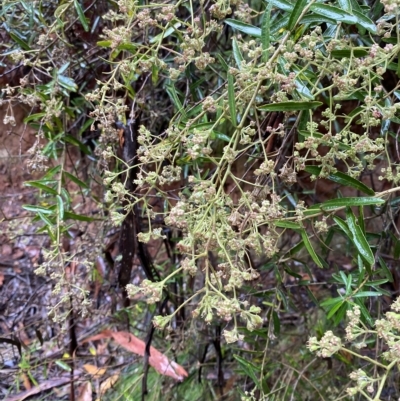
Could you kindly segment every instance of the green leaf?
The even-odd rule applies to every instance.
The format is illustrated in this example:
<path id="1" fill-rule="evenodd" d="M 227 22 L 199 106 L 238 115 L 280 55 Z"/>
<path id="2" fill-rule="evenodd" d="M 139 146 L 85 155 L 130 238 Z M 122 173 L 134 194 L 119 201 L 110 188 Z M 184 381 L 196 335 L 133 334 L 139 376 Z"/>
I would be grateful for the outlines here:
<path id="1" fill-rule="evenodd" d="M 172 26 L 168 27 L 167 29 L 160 34 L 152 38 L 151 38 L 149 42 L 152 44 L 153 43 L 159 42 L 160 40 L 165 38 L 169 36 L 178 29 L 181 25 L 181 24 L 179 21 Z"/>
<path id="2" fill-rule="evenodd" d="M 237 124 L 236 105 L 235 97 L 234 84 L 234 79 L 232 75 L 233 74 L 228 73 L 228 93 L 229 109 L 231 117 L 231 121 L 234 127 L 235 126 L 236 128 Z"/>
<path id="3" fill-rule="evenodd" d="M 171 100 L 175 106 L 177 110 L 177 112 L 182 114 L 182 117 L 186 118 L 186 114 L 183 108 L 183 106 L 180 100 L 175 87 L 173 84 L 166 84 L 166 90 Z"/>
<path id="4" fill-rule="evenodd" d="M 213 140 L 217 139 L 222 141 L 227 142 L 229 143 L 231 140 L 231 138 L 225 134 L 213 130 L 211 133 L 210 138 Z"/>
<path id="5" fill-rule="evenodd" d="M 257 387 L 257 388 L 261 389 L 260 384 L 260 383 L 257 377 L 256 372 L 259 372 L 259 368 L 258 368 L 254 365 L 245 359 L 241 357 L 238 355 L 233 355 L 234 357 L 239 363 L 244 372 L 253 380 Z"/>
<path id="6" fill-rule="evenodd" d="M 39 212 L 37 214 L 41 220 L 45 223 L 45 225 L 51 228 L 55 226 L 56 223 L 50 219 L 45 215 Z"/>
<path id="7" fill-rule="evenodd" d="M 365 228 L 364 211 L 363 206 L 359 206 L 358 209 L 359 213 L 358 218 L 357 220 L 361 230 L 365 236 L 366 231 Z"/>
<path id="8" fill-rule="evenodd" d="M 336 24 L 336 21 L 332 19 L 320 15 L 312 14 L 310 15 L 308 15 L 304 16 L 300 22 L 303 24 L 319 23 L 319 24 L 323 22 L 330 24 Z"/>
<path id="9" fill-rule="evenodd" d="M 57 195 L 56 197 L 58 213 L 60 219 L 62 220 L 64 217 L 64 204 L 63 200 L 60 195 Z"/>
<path id="10" fill-rule="evenodd" d="M 88 185 L 73 175 L 65 171 L 63 171 L 63 177 L 64 179 L 67 178 L 69 179 L 80 187 L 83 188 L 88 189 L 89 187 Z"/>
<path id="11" fill-rule="evenodd" d="M 343 298 L 341 297 L 337 297 L 335 298 L 330 298 L 320 303 L 320 306 L 323 307 L 328 307 L 332 305 L 341 304 L 343 302 Z"/>
<path id="12" fill-rule="evenodd" d="M 362 291 L 352 295 L 353 298 L 373 297 L 379 296 L 383 295 L 379 293 L 374 291 Z"/>
<path id="13" fill-rule="evenodd" d="M 352 235 L 350 231 L 346 222 L 337 216 L 333 216 L 333 219 L 335 222 L 342 230 L 351 241 Z"/>
<path id="14" fill-rule="evenodd" d="M 282 10 L 287 11 L 292 11 L 294 7 L 293 4 L 285 0 L 267 0 L 268 2 L 269 3 Z"/>
<path id="15" fill-rule="evenodd" d="M 260 28 L 237 20 L 231 19 L 226 19 L 224 22 L 228 25 L 238 30 L 239 31 L 247 34 L 254 37 L 260 38 L 262 33 Z"/>
<path id="16" fill-rule="evenodd" d="M 340 7 L 340 9 L 342 9 L 346 11 L 351 13 L 352 11 L 351 1 L 349 0 L 338 0 L 338 3 Z"/>
<path id="17" fill-rule="evenodd" d="M 364 28 L 370 32 L 370 33 L 375 34 L 377 33 L 377 29 L 376 26 L 372 20 L 359 11 L 353 10 L 353 14 L 357 17 L 357 23 Z"/>
<path id="18" fill-rule="evenodd" d="M 128 51 L 133 54 L 136 54 L 138 49 L 136 45 L 132 43 L 128 43 L 124 42 L 126 43 L 122 43 L 119 45 L 117 47 L 118 50 L 123 50 Z"/>
<path id="19" fill-rule="evenodd" d="M 25 186 L 38 188 L 39 189 L 49 194 L 53 195 L 57 195 L 58 193 L 56 190 L 44 184 L 39 181 L 28 181 L 24 183 Z"/>
<path id="20" fill-rule="evenodd" d="M 379 262 L 382 269 L 388 281 L 392 283 L 394 279 L 393 280 L 393 276 L 390 270 L 386 264 L 383 258 L 379 256 Z"/>
<path id="21" fill-rule="evenodd" d="M 38 113 L 32 114 L 27 117 L 23 120 L 25 124 L 29 123 L 31 121 L 39 121 L 47 114 L 44 112 L 42 113 Z"/>
<path id="22" fill-rule="evenodd" d="M 371 327 L 374 326 L 374 323 L 367 309 L 364 304 L 362 299 L 355 298 L 354 301 L 354 303 L 360 307 L 361 313 Z"/>
<path id="23" fill-rule="evenodd" d="M 54 214 L 54 212 L 53 208 L 47 208 L 34 205 L 23 205 L 22 208 L 28 211 L 36 213 L 40 213 L 49 215 Z"/>
<path id="24" fill-rule="evenodd" d="M 340 172 L 335 172 L 337 173 L 332 173 L 327 177 L 328 179 L 344 186 L 348 186 L 352 187 L 369 195 L 374 195 L 375 193 L 373 190 L 361 182 L 344 173 Z M 317 166 L 306 166 L 305 171 L 318 177 L 323 169 Z"/>
<path id="25" fill-rule="evenodd" d="M 46 179 L 48 180 L 54 177 L 54 175 L 58 174 L 61 170 L 61 165 L 58 165 L 48 170 L 43 177 L 41 181 L 45 181 L 43 180 Z"/>
<path id="26" fill-rule="evenodd" d="M 340 59 L 343 58 L 349 58 L 354 57 L 358 58 L 367 56 L 368 52 L 364 49 L 358 49 L 352 48 L 354 49 L 332 50 L 331 53 L 332 57 Z"/>
<path id="27" fill-rule="evenodd" d="M 111 47 L 112 43 L 113 42 L 109 40 L 105 40 L 103 41 L 98 41 L 96 44 L 97 46 L 102 47 Z"/>
<path id="28" fill-rule="evenodd" d="M 83 215 L 77 214 L 70 212 L 65 211 L 64 214 L 64 220 L 70 219 L 74 220 L 90 222 L 97 220 L 101 220 L 99 219 L 91 218 L 91 217 Z"/>
<path id="29" fill-rule="evenodd" d="M 78 15 L 80 21 L 85 31 L 87 32 L 89 31 L 89 27 L 87 21 L 87 20 L 84 14 L 84 10 L 83 10 L 81 5 L 78 0 L 74 0 L 74 6 Z"/>
<path id="30" fill-rule="evenodd" d="M 272 314 L 274 329 L 274 333 L 277 337 L 279 335 L 280 331 L 280 320 L 278 315 L 275 310 L 272 310 Z"/>
<path id="31" fill-rule="evenodd" d="M 376 205 L 385 203 L 385 200 L 379 198 L 371 197 L 346 197 L 344 198 L 340 198 L 327 201 L 323 203 L 314 205 L 308 209 L 303 213 L 308 214 L 313 214 L 319 210 L 326 211 L 333 211 L 344 207 L 359 206 Z"/>
<path id="32" fill-rule="evenodd" d="M 342 322 L 345 317 L 346 313 L 349 308 L 349 306 L 348 302 L 346 302 L 342 304 L 340 308 L 336 311 L 335 316 L 333 319 L 333 324 L 336 326 Z M 333 316 L 333 314 L 329 316 L 329 318 Z"/>
<path id="33" fill-rule="evenodd" d="M 79 147 L 79 148 L 83 153 L 87 155 L 91 155 L 92 153 L 89 148 L 89 147 L 83 144 L 82 142 L 70 135 L 65 135 L 63 138 L 65 141 L 75 146 Z"/>
<path id="34" fill-rule="evenodd" d="M 277 34 L 275 35 L 281 34 L 283 35 L 286 28 L 287 24 L 289 20 L 289 15 L 285 15 L 284 17 L 281 17 L 275 22 L 271 25 L 270 30 L 271 36 Z"/>
<path id="35" fill-rule="evenodd" d="M 290 16 L 287 29 L 291 31 L 296 27 L 299 18 L 306 5 L 308 4 L 309 0 L 297 0 L 295 5 L 290 15 Z"/>
<path id="36" fill-rule="evenodd" d="M 290 257 L 292 257 L 301 250 L 304 246 L 304 241 L 300 241 L 299 243 L 290 249 L 287 253 Z"/>
<path id="37" fill-rule="evenodd" d="M 257 107 L 262 111 L 284 111 L 282 112 L 291 111 L 297 111 L 310 110 L 320 106 L 324 103 L 315 101 L 286 101 L 288 102 L 273 103 Z"/>
<path id="38" fill-rule="evenodd" d="M 77 85 L 73 79 L 65 76 L 63 75 L 58 75 L 58 83 L 63 87 L 69 91 L 71 92 L 75 92 L 78 90 L 78 86 Z"/>
<path id="39" fill-rule="evenodd" d="M 327 315 L 328 320 L 329 319 L 344 305 L 345 301 L 344 302 L 343 298 L 341 302 L 334 305 L 329 311 Z"/>
<path id="40" fill-rule="evenodd" d="M 293 223 L 295 222 L 280 220 L 282 221 L 276 221 L 273 223 L 276 227 L 294 229 L 301 229 L 301 226 L 297 223 Z"/>
<path id="41" fill-rule="evenodd" d="M 353 242 L 362 258 L 371 266 L 374 264 L 375 260 L 374 255 L 362 231 L 357 222 L 352 210 L 348 207 L 346 210 L 346 219 L 348 227 L 352 235 Z"/>
<path id="42" fill-rule="evenodd" d="M 61 19 L 62 14 L 70 7 L 71 3 L 72 2 L 68 2 L 61 4 L 59 7 L 58 6 L 54 12 L 54 16 L 58 19 Z"/>
<path id="43" fill-rule="evenodd" d="M 232 49 L 235 61 L 237 65 L 238 69 L 241 69 L 242 67 L 243 56 L 242 55 L 239 48 L 236 38 L 233 38 L 232 43 Z"/>
<path id="44" fill-rule="evenodd" d="M 358 21 L 356 17 L 348 12 L 337 7 L 319 3 L 311 5 L 310 9 L 315 13 L 331 19 L 349 24 L 356 24 Z"/>
<path id="45" fill-rule="evenodd" d="M 223 70 L 227 72 L 229 70 L 229 66 L 226 62 L 223 56 L 218 52 L 217 54 L 216 52 L 216 55 L 219 61 L 220 65 L 223 69 Z"/>
<path id="46" fill-rule="evenodd" d="M 314 250 L 306 232 L 303 228 L 300 232 L 301 232 L 301 236 L 305 246 L 311 257 L 316 264 L 321 268 L 323 268 L 323 266 L 317 255 Z"/>
<path id="47" fill-rule="evenodd" d="M 30 46 L 21 38 L 19 34 L 15 31 L 16 32 L 9 32 L 10 37 L 24 50 L 31 50 Z"/>
<path id="48" fill-rule="evenodd" d="M 271 17 L 272 3 L 269 3 L 263 15 L 262 22 L 261 36 L 262 50 L 262 60 L 263 62 L 267 62 L 269 57 L 270 37 L 270 27 Z"/>
<path id="49" fill-rule="evenodd" d="M 57 365 L 62 369 L 68 372 L 71 372 L 71 367 L 65 362 L 61 360 L 56 360 L 55 363 Z"/>
<path id="50" fill-rule="evenodd" d="M 385 279 L 369 281 L 366 284 L 365 282 L 365 286 L 369 286 L 374 287 L 379 286 L 388 282 L 389 281 L 391 281 L 387 278 L 385 278 Z M 377 291 L 381 293 L 381 289 L 377 289 Z M 381 270 L 377 270 L 376 272 L 381 272 Z"/>

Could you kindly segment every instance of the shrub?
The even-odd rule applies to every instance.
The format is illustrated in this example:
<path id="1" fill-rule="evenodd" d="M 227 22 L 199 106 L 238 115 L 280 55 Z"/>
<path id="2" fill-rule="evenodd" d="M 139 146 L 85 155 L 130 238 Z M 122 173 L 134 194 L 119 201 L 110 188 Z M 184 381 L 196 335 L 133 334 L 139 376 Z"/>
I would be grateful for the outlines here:
<path id="1" fill-rule="evenodd" d="M 217 359 L 222 360 L 220 333 L 227 344 L 240 342 L 235 361 L 256 386 L 250 397 L 284 399 L 316 399 L 326 378 L 311 384 L 300 366 L 305 357 L 284 365 L 298 379 L 286 378 L 288 391 L 273 386 L 276 376 L 268 374 L 267 350 L 273 346 L 284 349 L 281 330 L 283 316 L 297 309 L 306 317 L 310 302 L 324 310 L 323 326 L 340 325 L 346 314 L 355 307 L 364 323 L 371 323 L 381 295 L 390 295 L 387 284 L 394 281 L 388 263 L 400 256 L 397 225 L 398 199 L 393 197 L 400 179 L 398 146 L 399 6 L 396 1 L 375 2 L 369 6 L 350 0 L 336 1 L 329 4 L 308 0 L 255 2 L 230 1 L 148 4 L 124 0 L 96 5 L 102 16 L 76 1 L 55 5 L 32 23 L 33 10 L 19 17 L 9 30 L 8 58 L 31 68 L 18 87 L 6 87 L 4 101 L 20 101 L 38 109 L 25 120 L 38 128 L 38 140 L 29 166 L 44 171 L 42 178 L 28 183 L 46 193 L 52 201 L 48 207 L 28 206 L 50 237 L 53 244 L 39 273 L 49 269 L 60 285 L 68 285 L 56 271 L 65 264 L 59 238 L 69 229 L 64 221 L 93 221 L 93 217 L 75 213 L 71 196 L 63 184 L 70 179 L 84 192 L 90 186 L 64 167 L 68 143 L 85 153 L 91 153 L 82 136 L 89 131 L 98 134 L 95 153 L 105 189 L 104 200 L 96 200 L 106 222 L 121 228 L 121 256 L 115 261 L 119 269 L 119 284 L 126 288 L 128 297 L 158 304 L 153 323 L 174 335 L 199 328 L 213 338 Z M 132 246 L 146 274 L 138 285 L 129 284 L 134 254 Z M 13 20 L 11 5 L 25 8 L 25 2 L 7 3 L 2 17 Z M 338 289 L 338 296 L 313 288 L 322 288 L 325 281 Z M 346 268 L 333 260 L 338 254 L 347 255 Z M 68 294 L 84 299 L 84 292 L 72 290 Z M 265 337 L 267 348 L 257 345 L 258 336 Z M 246 343 L 253 349 L 254 359 L 245 353 Z M 48 159 L 62 160 L 48 170 Z M 300 380 L 304 394 L 294 392 Z M 307 332 L 313 322 L 302 322 Z M 243 384 L 243 391 L 252 390 L 252 385 Z M 28 24 L 36 26 L 29 36 Z M 64 63 L 68 51 L 73 59 Z"/>

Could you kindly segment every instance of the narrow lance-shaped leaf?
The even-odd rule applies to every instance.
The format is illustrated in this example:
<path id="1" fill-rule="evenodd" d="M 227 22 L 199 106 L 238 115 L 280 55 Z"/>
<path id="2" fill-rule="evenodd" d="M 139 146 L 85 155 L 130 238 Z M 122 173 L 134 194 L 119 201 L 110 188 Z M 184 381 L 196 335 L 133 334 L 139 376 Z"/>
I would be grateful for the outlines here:
<path id="1" fill-rule="evenodd" d="M 284 111 L 282 112 L 291 111 L 297 111 L 310 110 L 318 107 L 322 105 L 322 102 L 314 101 L 286 101 L 288 102 L 273 103 L 265 105 L 259 106 L 259 110 L 264 111 Z"/>
<path id="2" fill-rule="evenodd" d="M 274 224 L 276 227 L 294 229 L 299 229 L 302 227 L 297 223 L 293 223 L 295 222 L 280 220 L 282 221 L 275 221 Z"/>
<path id="3" fill-rule="evenodd" d="M 88 32 L 89 30 L 89 28 L 86 17 L 85 18 L 84 12 L 81 5 L 78 0 L 74 0 L 74 5 L 80 21 L 85 31 Z"/>
<path id="4" fill-rule="evenodd" d="M 361 12 L 354 10 L 353 13 L 356 17 L 357 19 L 357 23 L 367 30 L 373 34 L 377 34 L 377 30 L 376 26 L 372 20 Z"/>
<path id="5" fill-rule="evenodd" d="M 314 205 L 305 211 L 304 214 L 308 215 L 317 213 L 322 210 L 328 212 L 345 207 L 358 206 L 377 205 L 385 203 L 385 200 L 380 198 L 370 197 L 347 197 L 343 198 L 340 198 L 327 201 L 323 203 Z"/>
<path id="6" fill-rule="evenodd" d="M 340 8 L 346 11 L 351 13 L 352 12 L 352 8 L 351 1 L 349 0 L 338 0 L 338 5 L 339 3 Z"/>
<path id="7" fill-rule="evenodd" d="M 272 3 L 269 3 L 263 15 L 262 24 L 261 43 L 262 41 L 262 60 L 263 62 L 267 62 L 269 57 L 270 37 L 270 27 L 271 17 Z"/>
<path id="8" fill-rule="evenodd" d="M 53 208 L 47 208 L 34 205 L 23 205 L 22 208 L 28 211 L 35 213 L 40 213 L 49 215 L 54 214 L 54 212 Z"/>
<path id="9" fill-rule="evenodd" d="M 296 26 L 299 21 L 298 20 L 302 12 L 309 1 L 310 0 L 297 0 L 293 10 L 291 13 L 288 25 L 288 30 L 292 31 Z"/>
<path id="10" fill-rule="evenodd" d="M 235 61 L 237 65 L 238 69 L 241 69 L 241 65 L 242 63 L 243 57 L 241 53 L 236 39 L 234 38 L 233 37 L 232 44 L 232 49 Z"/>
<path id="11" fill-rule="evenodd" d="M 348 226 L 345 221 L 337 216 L 333 216 L 333 219 L 338 226 L 339 226 L 349 239 L 351 239 L 352 235 L 348 227 Z"/>
<path id="12" fill-rule="evenodd" d="M 98 219 L 92 218 L 88 216 L 77 214 L 70 212 L 64 211 L 64 219 L 70 219 L 74 220 L 91 222 L 96 220 L 100 220 L 102 219 Z"/>
<path id="13" fill-rule="evenodd" d="M 344 173 L 339 172 L 329 174 L 328 179 L 337 183 L 345 186 L 349 186 L 361 191 L 369 195 L 374 195 L 375 193 L 373 190 L 358 180 Z M 306 171 L 318 177 L 323 169 L 317 166 L 306 166 L 305 171 Z"/>
<path id="14" fill-rule="evenodd" d="M 391 272 L 385 262 L 382 257 L 379 257 L 379 262 L 382 269 L 389 282 L 393 282 L 393 276 Z"/>
<path id="15" fill-rule="evenodd" d="M 372 297 L 375 296 L 379 296 L 383 295 L 379 293 L 374 291 L 362 291 L 352 295 L 353 298 Z"/>
<path id="16" fill-rule="evenodd" d="M 231 19 L 226 19 L 224 22 L 228 25 L 238 30 L 239 31 L 247 34 L 254 37 L 261 37 L 261 29 L 257 27 L 237 20 Z"/>
<path id="17" fill-rule="evenodd" d="M 238 361 L 242 368 L 245 373 L 253 380 L 257 387 L 261 389 L 259 380 L 258 379 L 256 373 L 259 370 L 255 366 L 245 359 L 241 357 L 238 355 L 233 355 L 236 360 Z"/>
<path id="18" fill-rule="evenodd" d="M 166 87 L 167 92 L 171 100 L 177 109 L 177 112 L 182 114 L 183 117 L 186 117 L 186 113 L 185 112 L 182 104 L 177 93 L 175 86 L 172 84 L 167 84 Z"/>
<path id="19" fill-rule="evenodd" d="M 305 246 L 311 257 L 316 264 L 321 268 L 323 268 L 323 266 L 317 255 L 314 250 L 306 232 L 303 228 L 301 231 L 301 236 Z"/>
<path id="20" fill-rule="evenodd" d="M 63 177 L 64 179 L 67 178 L 69 179 L 80 187 L 83 188 L 87 189 L 89 188 L 88 185 L 73 175 L 65 171 L 63 171 Z"/>
<path id="21" fill-rule="evenodd" d="M 294 7 L 293 4 L 285 0 L 267 0 L 269 3 L 282 10 L 287 11 L 292 11 Z"/>
<path id="22" fill-rule="evenodd" d="M 76 92 L 78 89 L 78 87 L 74 80 L 72 78 L 62 75 L 58 75 L 58 83 L 63 87 L 69 91 L 72 92 Z"/>
<path id="23" fill-rule="evenodd" d="M 310 7 L 313 12 L 320 15 L 325 16 L 331 19 L 349 24 L 356 24 L 358 21 L 356 17 L 348 12 L 337 7 L 318 3 L 314 4 Z"/>
<path id="24" fill-rule="evenodd" d="M 179 21 L 172 26 L 168 27 L 166 30 L 154 37 L 150 39 L 149 43 L 156 43 L 165 38 L 169 36 L 180 28 L 181 24 Z"/>
<path id="25" fill-rule="evenodd" d="M 58 213 L 60 219 L 63 220 L 64 216 L 64 204 L 63 200 L 60 195 L 57 195 L 56 197 Z"/>
<path id="26" fill-rule="evenodd" d="M 57 195 L 58 193 L 56 190 L 40 182 L 34 181 L 28 181 L 24 183 L 25 186 L 38 188 L 39 189 L 43 191 L 52 195 Z"/>
<path id="27" fill-rule="evenodd" d="M 346 212 L 346 219 L 348 227 L 352 235 L 354 244 L 362 257 L 371 267 L 375 261 L 374 255 L 361 229 L 357 223 L 356 219 L 351 209 L 347 207 Z"/>

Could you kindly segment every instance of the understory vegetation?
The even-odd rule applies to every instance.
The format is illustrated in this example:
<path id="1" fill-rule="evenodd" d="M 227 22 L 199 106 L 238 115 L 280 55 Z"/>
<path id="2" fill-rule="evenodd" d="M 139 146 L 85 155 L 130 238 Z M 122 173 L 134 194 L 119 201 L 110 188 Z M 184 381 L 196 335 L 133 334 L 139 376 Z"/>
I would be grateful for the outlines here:
<path id="1" fill-rule="evenodd" d="M 239 400 L 243 401 L 392 400 L 400 399 L 398 363 L 400 359 L 400 279 L 398 268 L 400 253 L 400 137 L 400 2 L 396 0 L 318 0 L 117 1 L 38 1 L 4 0 L 1 11 L 1 104 L 10 134 L 17 124 L 13 110 L 22 105 L 32 142 L 25 154 L 24 167 L 32 176 L 23 184 L 35 193 L 22 207 L 24 226 L 43 239 L 39 259 L 25 268 L 50 289 L 46 301 L 45 335 L 33 324 L 26 328 L 29 342 L 17 334 L 21 326 L 7 323 L 14 335 L 2 334 L 19 351 L 18 362 L 2 379 L 4 399 L 137 400 Z M 13 243 L 26 234 L 20 220 L 2 213 L 3 240 Z M 69 393 L 62 393 L 40 384 L 67 372 Z M 22 391 L 32 391 L 26 398 L 17 398 Z"/>

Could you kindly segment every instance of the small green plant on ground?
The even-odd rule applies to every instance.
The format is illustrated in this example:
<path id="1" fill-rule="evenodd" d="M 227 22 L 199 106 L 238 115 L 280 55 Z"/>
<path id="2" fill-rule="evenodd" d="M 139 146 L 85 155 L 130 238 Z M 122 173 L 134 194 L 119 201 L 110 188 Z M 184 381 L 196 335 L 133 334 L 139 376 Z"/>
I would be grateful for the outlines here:
<path id="1" fill-rule="evenodd" d="M 60 242 L 74 223 L 95 221 L 94 217 L 78 211 L 66 183 L 75 183 L 78 194 L 95 202 L 102 228 L 94 251 L 99 255 L 106 232 L 112 225 L 120 229 L 120 254 L 114 261 L 126 307 L 130 299 L 147 301 L 154 326 L 162 331 L 183 361 L 194 371 L 195 359 L 205 366 L 209 357 L 217 367 L 216 381 L 219 393 L 229 393 L 229 374 L 241 377 L 241 399 L 333 399 L 340 396 L 346 377 L 338 376 L 337 390 L 324 391 L 329 378 L 314 371 L 307 378 L 304 369 L 318 363 L 307 353 L 290 360 L 293 336 L 299 337 L 304 349 L 305 339 L 319 321 L 320 334 L 332 325 L 340 327 L 347 313 L 359 314 L 365 324 L 371 324 L 383 307 L 379 297 L 392 295 L 394 281 L 390 264 L 400 256 L 398 224 L 400 168 L 399 139 L 399 3 L 387 0 L 381 2 L 284 0 L 150 3 L 122 0 L 98 5 L 94 13 L 93 6 L 75 1 L 52 5 L 51 11 L 37 14 L 24 2 L 7 2 L 2 13 L 10 40 L 5 56 L 30 68 L 17 87 L 5 87 L 3 102 L 20 101 L 36 108 L 26 120 L 38 130 L 38 140 L 32 151 L 31 168 L 44 171 L 40 179 L 27 182 L 46 196 L 47 205 L 25 205 L 52 242 L 37 273 L 50 273 L 56 282 L 55 295 L 63 289 L 63 303 L 90 307 L 86 292 L 66 277 L 64 267 L 72 260 Z M 72 146 L 96 160 L 105 194 L 94 195 L 95 180 L 83 179 L 67 166 L 67 153 Z M 132 265 L 139 263 L 144 272 L 141 283 L 131 284 Z M 80 265 L 91 266 L 93 250 L 81 252 Z M 284 317 L 295 313 L 298 331 L 293 332 Z M 204 346 L 203 356 L 191 354 L 190 343 Z M 97 150 L 92 151 L 84 139 L 92 132 Z M 283 356 L 276 364 L 267 357 L 272 350 Z M 16 5 L 27 12 L 15 18 L 12 8 Z M 375 397 L 381 397 L 385 380 L 381 380 Z M 131 322 L 135 322 L 134 309 L 126 308 Z M 321 341 L 335 342 L 325 334 Z M 66 54 L 72 54 L 72 60 L 65 63 Z"/>

